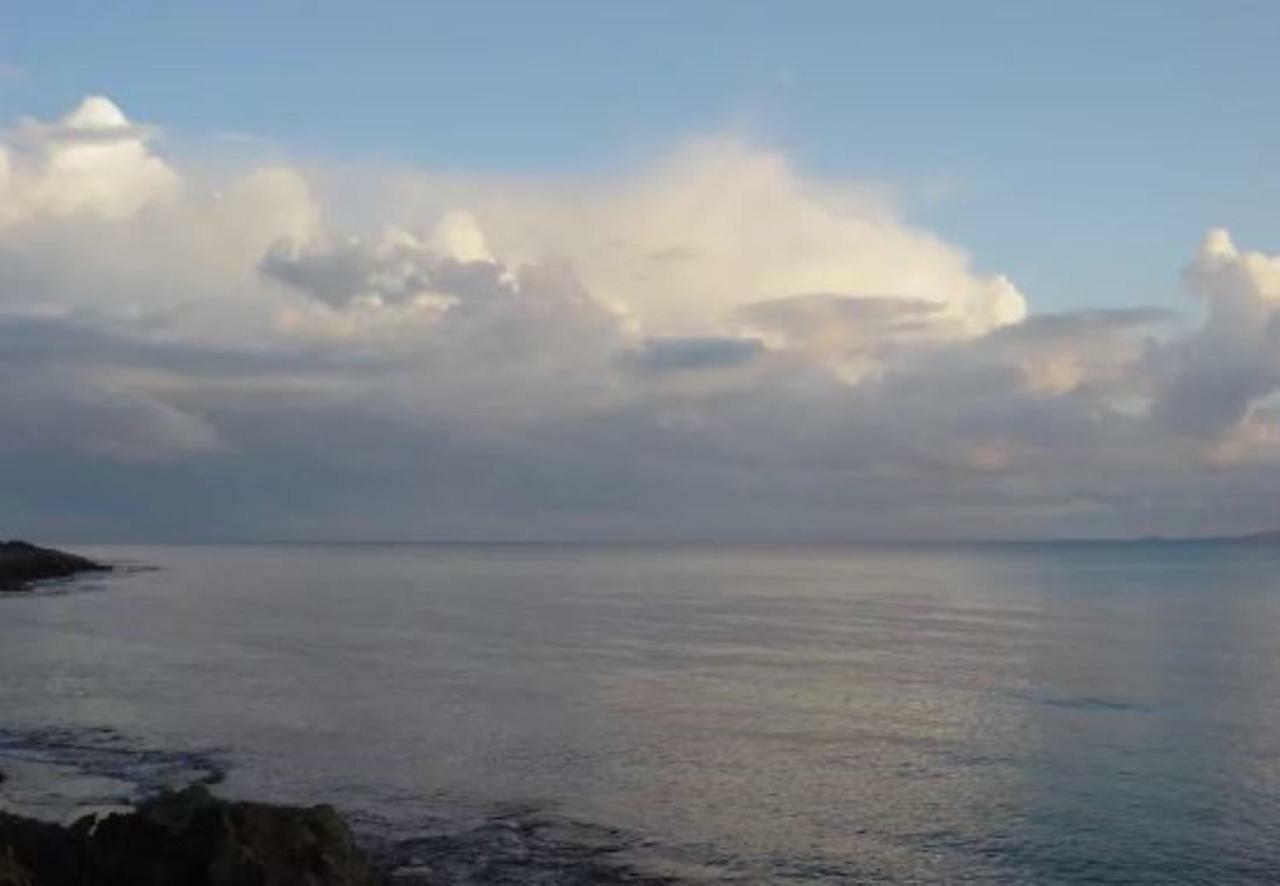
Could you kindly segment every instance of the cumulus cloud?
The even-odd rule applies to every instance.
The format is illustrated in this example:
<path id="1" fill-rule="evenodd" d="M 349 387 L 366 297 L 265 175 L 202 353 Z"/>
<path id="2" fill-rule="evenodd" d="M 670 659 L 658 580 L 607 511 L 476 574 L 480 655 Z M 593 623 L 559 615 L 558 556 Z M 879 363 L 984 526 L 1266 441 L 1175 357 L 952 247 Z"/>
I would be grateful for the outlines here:
<path id="1" fill-rule="evenodd" d="M 147 149 L 152 130 L 132 124 L 112 101 L 100 96 L 90 96 L 57 123 L 47 124 L 28 119 L 21 122 L 0 154 L 0 221 L 12 222 L 34 215 L 85 212 L 113 218 L 129 217 L 148 202 L 171 197 L 179 182 L 175 173 Z"/>
<path id="2" fill-rule="evenodd" d="M 1208 317 L 1203 327 L 1192 337 L 1177 344 L 1168 381 L 1158 408 L 1171 427 L 1211 437 L 1232 431 L 1248 418 L 1253 405 L 1280 387 L 1280 257 L 1238 250 L 1226 230 L 1210 230 L 1185 275 L 1193 292 L 1208 302 Z"/>
<path id="3" fill-rule="evenodd" d="M 453 212 L 442 219 L 423 240 L 400 228 L 389 229 L 372 244 L 351 236 L 343 242 L 279 240 L 272 245 L 258 267 L 266 275 L 288 285 L 335 309 L 360 304 L 376 307 L 411 303 L 446 309 L 459 298 L 494 298 L 510 293 L 512 277 L 504 272 L 490 253 L 478 226 L 471 216 Z"/>
<path id="4" fill-rule="evenodd" d="M 646 168 L 601 179 L 500 179 L 424 171 L 372 173 L 340 190 L 360 192 L 360 212 L 318 173 L 278 164 L 215 177 L 167 161 L 155 127 L 134 122 L 108 98 L 90 97 L 58 121 L 19 120 L 0 141 L 0 405 L 12 496 L 0 516 L 58 522 L 68 509 L 104 526 L 171 527 L 194 495 L 207 502 L 205 534 L 519 537 L 701 535 L 805 536 L 1113 533 L 1254 528 L 1273 513 L 1268 483 L 1280 474 L 1280 258 L 1238 250 L 1224 231 L 1211 232 L 1185 275 L 1206 310 L 1201 326 L 1184 333 L 1166 312 L 1140 308 L 1036 314 L 1013 282 L 934 234 L 907 223 L 877 186 L 808 176 L 779 152 L 728 138 L 699 139 Z"/>
<path id="5" fill-rule="evenodd" d="M 516 262 L 551 253 L 571 260 L 588 289 L 605 302 L 631 314 L 654 333 L 721 332 L 737 310 L 756 301 L 816 293 L 921 300 L 937 306 L 933 320 L 938 334 L 968 335 L 1022 319 L 1026 301 L 1013 283 L 1002 275 L 979 273 L 962 250 L 903 222 L 874 188 L 810 179 L 798 173 L 781 153 L 727 138 L 697 140 L 652 169 L 609 183 L 571 182 L 549 185 L 449 181 L 429 174 L 408 175 L 396 184 L 402 200 L 412 207 L 436 207 L 442 193 L 474 204 L 497 254 Z"/>

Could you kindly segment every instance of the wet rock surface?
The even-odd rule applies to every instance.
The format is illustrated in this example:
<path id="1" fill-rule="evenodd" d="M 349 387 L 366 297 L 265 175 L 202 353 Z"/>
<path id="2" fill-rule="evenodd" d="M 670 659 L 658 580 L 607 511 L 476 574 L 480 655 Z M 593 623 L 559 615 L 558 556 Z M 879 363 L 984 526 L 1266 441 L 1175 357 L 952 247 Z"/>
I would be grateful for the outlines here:
<path id="1" fill-rule="evenodd" d="M 346 824 L 333 808 L 325 805 L 303 808 L 216 799 L 201 785 L 163 795 L 128 812 L 83 817 L 68 828 L 0 812 L 0 886 L 91 886 L 160 886 L 165 883 L 194 886 L 369 886 L 379 881 Z"/>
<path id="2" fill-rule="evenodd" d="M 8 592 L 28 590 L 34 582 L 71 577 L 80 573 L 110 571 L 111 567 L 77 555 L 49 548 L 40 547 L 23 541 L 0 541 L 0 592 Z"/>

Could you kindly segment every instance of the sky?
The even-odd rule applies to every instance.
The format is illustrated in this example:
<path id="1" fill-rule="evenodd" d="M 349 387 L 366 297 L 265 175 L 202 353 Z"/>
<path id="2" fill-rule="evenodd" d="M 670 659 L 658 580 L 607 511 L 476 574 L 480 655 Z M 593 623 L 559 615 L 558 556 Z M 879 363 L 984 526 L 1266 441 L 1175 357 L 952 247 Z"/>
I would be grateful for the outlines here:
<path id="1" fill-rule="evenodd" d="M 704 3 L 133 3 L 0 3 L 0 457 L 0 533 L 88 539 L 812 539 L 1111 536 L 1252 531 L 1280 523 L 1280 168 L 1278 5 L 1267 2 Z"/>

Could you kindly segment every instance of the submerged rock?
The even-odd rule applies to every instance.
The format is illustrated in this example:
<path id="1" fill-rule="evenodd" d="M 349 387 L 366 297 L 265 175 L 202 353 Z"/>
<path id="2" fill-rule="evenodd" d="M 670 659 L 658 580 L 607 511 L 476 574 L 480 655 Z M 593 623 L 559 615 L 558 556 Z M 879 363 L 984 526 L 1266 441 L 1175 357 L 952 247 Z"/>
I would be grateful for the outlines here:
<path id="1" fill-rule="evenodd" d="M 112 568 L 80 556 L 53 549 L 40 547 L 23 541 L 0 542 L 0 591 L 14 591 L 27 589 L 34 581 L 69 577 L 83 572 L 108 571 Z"/>
<path id="2" fill-rule="evenodd" d="M 216 799 L 201 785 L 143 803 L 131 812 L 83 818 L 68 828 L 0 813 L 0 886 L 159 886 L 176 883 L 191 886 L 372 886 L 377 880 L 363 852 L 358 848 L 347 825 L 332 807 L 325 805 L 303 808 Z"/>

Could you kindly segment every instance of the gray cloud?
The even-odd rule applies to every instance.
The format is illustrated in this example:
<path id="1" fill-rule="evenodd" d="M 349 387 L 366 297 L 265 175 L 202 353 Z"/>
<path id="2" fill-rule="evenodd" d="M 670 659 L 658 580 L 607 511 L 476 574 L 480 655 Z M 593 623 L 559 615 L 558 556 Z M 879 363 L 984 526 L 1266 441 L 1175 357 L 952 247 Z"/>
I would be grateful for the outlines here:
<path id="1" fill-rule="evenodd" d="M 441 255 L 415 241 L 405 239 L 370 245 L 354 240 L 334 245 L 301 244 L 284 240 L 274 243 L 259 264 L 259 270 L 268 277 L 290 286 L 332 307 L 341 308 L 359 299 L 374 299 L 387 304 L 399 304 L 431 296 L 460 298 L 466 300 L 498 298 L 511 294 L 511 285 L 500 266 L 489 260 L 464 261 Z"/>
<path id="2" fill-rule="evenodd" d="M 997 330 L 992 336 L 1004 339 L 1037 342 L 1061 341 L 1073 339 L 1087 339 L 1113 332 L 1147 327 L 1172 321 L 1176 316 L 1171 310 L 1140 307 L 1136 308 L 1099 309 L 1071 312 L 1049 313 L 1032 316 L 1020 323 Z"/>
<path id="3" fill-rule="evenodd" d="M 658 372 L 685 371 L 732 368 L 747 365 L 758 359 L 766 351 L 762 341 L 752 338 L 720 337 L 664 337 L 649 339 L 637 349 L 625 355 L 624 362 L 639 369 Z"/>

